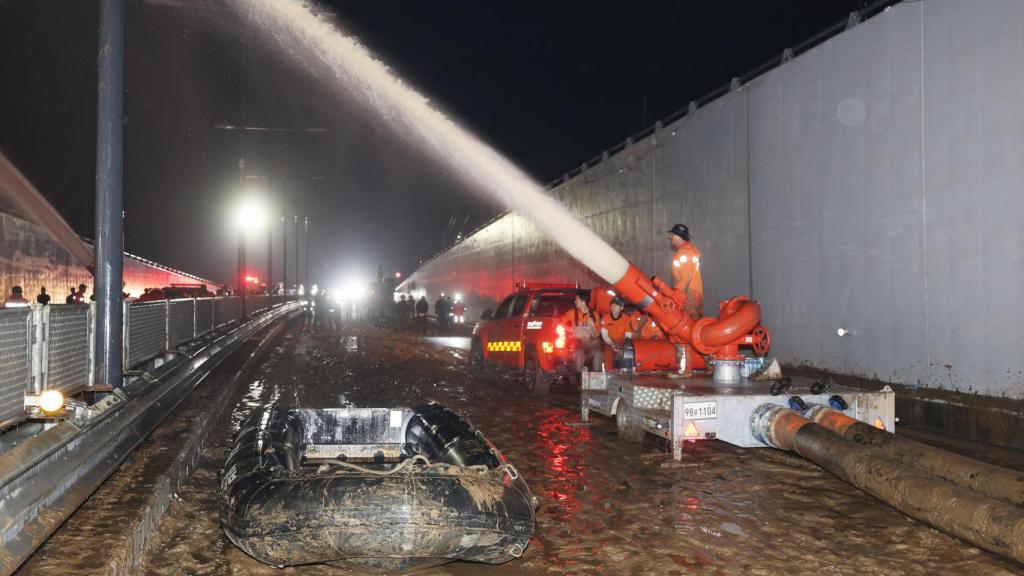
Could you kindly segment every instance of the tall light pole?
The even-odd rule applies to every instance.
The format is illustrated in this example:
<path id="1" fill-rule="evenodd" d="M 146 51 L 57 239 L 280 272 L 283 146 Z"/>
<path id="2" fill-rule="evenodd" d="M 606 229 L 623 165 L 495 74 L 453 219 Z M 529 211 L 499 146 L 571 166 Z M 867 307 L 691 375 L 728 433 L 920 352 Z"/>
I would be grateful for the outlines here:
<path id="1" fill-rule="evenodd" d="M 247 316 L 247 303 L 245 275 L 245 227 L 239 227 L 237 267 L 236 285 L 240 288 L 241 295 L 242 316 Z"/>
<path id="2" fill-rule="evenodd" d="M 283 278 L 282 286 L 284 295 L 287 295 L 288 291 L 288 281 L 287 270 L 288 260 L 287 256 L 288 250 L 287 244 L 288 242 L 287 217 L 282 215 L 281 219 L 282 229 L 282 242 Z"/>
<path id="3" fill-rule="evenodd" d="M 309 220 L 308 216 L 304 218 L 304 239 L 305 261 L 305 290 L 308 295 L 310 290 L 309 267 Z"/>
<path id="4" fill-rule="evenodd" d="M 264 207 L 250 194 L 243 197 L 238 205 L 235 214 L 235 224 L 238 230 L 238 241 L 237 286 L 241 289 L 242 303 L 242 316 L 247 315 L 246 285 L 247 281 L 245 271 L 245 255 L 247 233 L 256 229 L 261 226 L 264 214 Z"/>
<path id="5" fill-rule="evenodd" d="M 95 351 L 97 362 L 97 383 L 121 388 L 123 375 L 122 331 L 123 314 L 122 291 L 123 265 L 123 220 L 124 44 L 124 0 L 101 0 L 100 11 L 97 137 L 96 161 L 95 234 L 94 256 L 96 281 L 94 291 L 97 298 L 97 316 L 95 342 Z"/>
<path id="6" fill-rule="evenodd" d="M 299 270 L 300 263 L 299 256 L 299 218 L 297 214 L 298 208 L 296 205 L 296 214 L 294 215 L 295 233 L 295 262 L 296 272 L 295 276 L 297 285 L 296 290 L 296 295 L 298 295 L 298 285 L 300 281 Z"/>
<path id="7" fill-rule="evenodd" d="M 240 76 L 240 81 L 242 85 L 240 105 L 240 114 L 241 122 L 237 124 L 214 124 L 213 129 L 239 133 L 240 157 L 238 164 L 240 180 L 243 184 L 249 180 L 272 179 L 265 176 L 257 176 L 246 173 L 247 165 L 245 158 L 245 133 L 270 135 L 289 134 L 308 134 L 312 135 L 327 133 L 327 129 L 320 127 L 269 126 L 247 125 L 244 120 L 244 76 Z M 282 237 L 283 249 L 283 280 L 282 285 L 286 293 L 288 288 L 287 273 L 287 222 L 283 221 L 283 233 Z M 298 232 L 296 229 L 296 269 L 295 274 L 297 284 L 299 279 L 298 244 Z M 272 278 L 272 259 L 268 255 L 268 287 Z M 312 176 L 313 180 L 323 180 L 323 176 Z M 286 180 L 291 177 L 274 177 Z M 295 220 L 297 229 L 298 220 L 296 215 Z"/>

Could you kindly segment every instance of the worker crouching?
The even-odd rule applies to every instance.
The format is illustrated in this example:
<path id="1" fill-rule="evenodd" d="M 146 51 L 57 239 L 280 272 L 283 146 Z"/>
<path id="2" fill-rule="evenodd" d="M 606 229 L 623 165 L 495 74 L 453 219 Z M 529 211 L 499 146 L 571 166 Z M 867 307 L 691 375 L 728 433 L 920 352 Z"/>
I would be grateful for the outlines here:
<path id="1" fill-rule="evenodd" d="M 604 369 L 609 370 L 621 367 L 623 345 L 627 339 L 633 338 L 637 331 L 640 318 L 638 313 L 624 313 L 625 301 L 617 296 L 612 299 L 609 312 L 600 316 L 600 330 L 603 347 Z"/>

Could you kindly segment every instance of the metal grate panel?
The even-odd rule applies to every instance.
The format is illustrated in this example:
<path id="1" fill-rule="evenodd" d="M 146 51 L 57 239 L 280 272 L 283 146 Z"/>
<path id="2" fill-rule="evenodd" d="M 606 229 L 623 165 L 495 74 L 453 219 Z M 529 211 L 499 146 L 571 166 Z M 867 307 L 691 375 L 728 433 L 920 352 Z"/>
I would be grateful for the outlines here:
<path id="1" fill-rule="evenodd" d="M 147 302 L 145 303 L 134 303 L 129 307 L 128 332 L 126 340 L 127 356 L 126 366 L 131 368 L 165 350 L 166 344 L 166 302 Z"/>
<path id="2" fill-rule="evenodd" d="M 198 299 L 194 302 L 196 307 L 195 314 L 195 328 L 196 336 L 204 334 L 213 328 L 213 312 L 214 300 L 210 298 Z"/>
<path id="3" fill-rule="evenodd" d="M 90 351 L 89 346 L 90 306 L 86 304 L 77 305 L 49 306 L 45 307 L 46 319 L 44 336 L 45 356 L 46 362 L 43 387 L 47 389 L 59 389 L 67 395 L 89 384 Z"/>
<path id="4" fill-rule="evenodd" d="M 22 417 L 24 413 L 24 395 L 31 387 L 31 311 L 28 307 L 17 309 L 0 309 L 0 421 Z"/>
<path id="5" fill-rule="evenodd" d="M 252 296 L 247 299 L 247 307 L 250 314 L 261 310 L 268 307 L 270 304 L 270 296 L 256 295 L 258 296 Z"/>
<path id="6" fill-rule="evenodd" d="M 634 390 L 635 397 L 634 402 L 634 406 L 638 408 L 645 409 L 666 410 L 670 408 L 672 395 L 674 391 L 670 389 L 636 386 Z"/>
<path id="7" fill-rule="evenodd" d="M 236 319 L 240 316 L 241 308 L 240 297 L 223 297 L 217 299 L 215 303 L 215 310 L 214 323 L 218 326 Z"/>
<path id="8" fill-rule="evenodd" d="M 168 347 L 173 348 L 179 344 L 194 339 L 194 324 L 195 302 L 193 299 L 181 299 L 168 302 L 168 315 L 167 319 L 168 333 Z"/>

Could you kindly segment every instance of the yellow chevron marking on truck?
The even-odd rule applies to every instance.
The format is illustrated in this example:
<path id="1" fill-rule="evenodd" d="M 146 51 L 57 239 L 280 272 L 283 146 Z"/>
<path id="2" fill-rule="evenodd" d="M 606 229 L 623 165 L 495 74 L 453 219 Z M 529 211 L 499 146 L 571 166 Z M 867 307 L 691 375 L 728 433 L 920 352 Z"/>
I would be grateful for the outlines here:
<path id="1" fill-rule="evenodd" d="M 519 341 L 490 341 L 487 346 L 488 351 L 493 352 L 519 352 L 522 348 L 522 343 Z"/>

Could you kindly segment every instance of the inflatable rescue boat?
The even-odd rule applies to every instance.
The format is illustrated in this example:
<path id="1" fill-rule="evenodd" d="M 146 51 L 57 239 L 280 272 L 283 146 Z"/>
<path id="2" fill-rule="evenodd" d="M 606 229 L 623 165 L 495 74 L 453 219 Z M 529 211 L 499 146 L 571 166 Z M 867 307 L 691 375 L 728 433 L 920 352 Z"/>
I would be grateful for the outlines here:
<path id="1" fill-rule="evenodd" d="M 469 422 L 447 409 L 434 403 L 414 409 L 367 408 L 286 410 L 275 406 L 255 411 L 238 432 L 221 474 L 221 524 L 229 539 L 253 558 L 278 567 L 317 563 L 401 572 L 461 560 L 489 563 L 503 563 L 522 554 L 534 529 L 534 500 L 518 471 Z"/>

